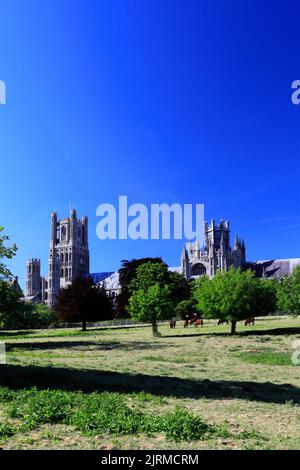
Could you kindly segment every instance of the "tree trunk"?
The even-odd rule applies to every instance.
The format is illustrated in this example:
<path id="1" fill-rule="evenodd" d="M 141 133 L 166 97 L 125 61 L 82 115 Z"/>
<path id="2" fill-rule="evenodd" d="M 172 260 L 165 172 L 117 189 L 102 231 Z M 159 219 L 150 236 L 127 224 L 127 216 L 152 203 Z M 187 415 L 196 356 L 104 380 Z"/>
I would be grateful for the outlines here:
<path id="1" fill-rule="evenodd" d="M 236 326 L 237 322 L 236 320 L 232 320 L 231 323 L 231 334 L 234 334 L 232 335 L 236 334 Z"/>
<path id="2" fill-rule="evenodd" d="M 159 336 L 158 330 L 158 326 L 156 322 L 153 322 L 152 325 L 152 329 L 153 337 L 155 337 Z"/>
<path id="3" fill-rule="evenodd" d="M 86 321 L 83 321 L 82 324 L 82 331 L 86 331 Z"/>

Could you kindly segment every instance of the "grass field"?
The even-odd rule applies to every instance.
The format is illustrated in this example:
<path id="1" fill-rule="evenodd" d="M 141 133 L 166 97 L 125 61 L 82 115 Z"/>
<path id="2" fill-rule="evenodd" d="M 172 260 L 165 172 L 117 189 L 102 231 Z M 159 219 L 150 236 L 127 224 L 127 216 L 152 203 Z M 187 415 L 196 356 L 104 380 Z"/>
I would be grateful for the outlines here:
<path id="1" fill-rule="evenodd" d="M 19 332 L 0 332 L 0 340 L 5 341 L 7 350 L 7 365 L 0 366 L 0 447 L 7 449 L 300 449 L 300 366 L 293 365 L 291 359 L 293 341 L 300 338 L 300 319 L 258 320 L 255 326 L 245 327 L 238 323 L 238 335 L 233 337 L 228 334 L 229 326 L 216 326 L 214 322 L 206 322 L 202 328 L 183 329 L 181 322 L 173 331 L 166 324 L 160 327 L 161 337 L 153 339 L 149 327 L 82 331 L 70 330 L 47 330 Z"/>

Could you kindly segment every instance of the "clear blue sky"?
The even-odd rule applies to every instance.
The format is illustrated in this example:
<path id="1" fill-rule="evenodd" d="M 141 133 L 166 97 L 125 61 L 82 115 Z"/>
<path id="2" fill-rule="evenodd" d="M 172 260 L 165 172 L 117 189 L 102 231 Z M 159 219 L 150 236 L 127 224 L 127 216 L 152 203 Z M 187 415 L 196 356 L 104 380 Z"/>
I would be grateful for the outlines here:
<path id="1" fill-rule="evenodd" d="M 60 217 L 68 215 L 70 201 L 80 215 L 88 214 L 90 222 L 91 271 L 105 271 L 117 269 L 124 258 L 161 255 L 171 265 L 178 265 L 182 246 L 181 241 L 99 241 L 96 237 L 96 206 L 104 202 L 115 203 L 119 195 L 128 195 L 130 203 L 205 203 L 207 218 L 228 218 L 233 229 L 246 239 L 247 259 L 300 257 L 300 218 L 299 203 L 300 107 L 291 103 L 291 82 L 300 78 L 299 2 L 243 1 L 184 1 L 146 0 L 140 1 L 64 0 L 0 0 L 0 78 L 7 84 L 7 104 L 0 107 L 0 132 L 1 182 L 0 223 L 20 249 L 10 266 L 24 284 L 25 262 L 27 257 L 40 257 L 46 274 L 51 211 L 56 210 Z"/>

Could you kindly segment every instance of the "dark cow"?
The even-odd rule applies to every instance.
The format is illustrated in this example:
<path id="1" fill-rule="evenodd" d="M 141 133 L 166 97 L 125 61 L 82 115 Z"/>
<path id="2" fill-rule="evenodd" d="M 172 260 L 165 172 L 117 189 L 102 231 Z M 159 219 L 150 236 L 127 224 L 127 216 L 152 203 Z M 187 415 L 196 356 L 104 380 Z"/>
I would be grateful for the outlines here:
<path id="1" fill-rule="evenodd" d="M 219 319 L 217 324 L 218 326 L 222 324 L 229 324 L 229 321 L 227 320 L 223 320 Z"/>
<path id="2" fill-rule="evenodd" d="M 250 317 L 246 319 L 244 323 L 245 326 L 252 325 L 256 324 L 255 323 L 255 319 L 254 317 Z"/>
<path id="3" fill-rule="evenodd" d="M 171 329 L 174 329 L 176 326 L 176 321 L 177 320 L 174 319 L 170 320 L 169 324 Z"/>

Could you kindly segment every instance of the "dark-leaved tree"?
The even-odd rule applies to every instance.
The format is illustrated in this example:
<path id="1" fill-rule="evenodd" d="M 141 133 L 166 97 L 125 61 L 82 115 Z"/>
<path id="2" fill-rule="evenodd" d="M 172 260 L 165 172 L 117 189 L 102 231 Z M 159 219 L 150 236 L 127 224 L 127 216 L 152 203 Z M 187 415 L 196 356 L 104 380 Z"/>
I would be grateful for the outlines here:
<path id="1" fill-rule="evenodd" d="M 96 284 L 93 281 L 90 277 L 81 277 L 76 279 L 66 287 L 60 289 L 56 297 L 56 302 L 54 307 L 60 321 L 71 322 L 78 322 L 82 323 L 82 330 L 86 331 L 86 323 L 90 321 L 95 321 L 111 319 L 113 316 L 112 306 L 104 287 Z"/>

